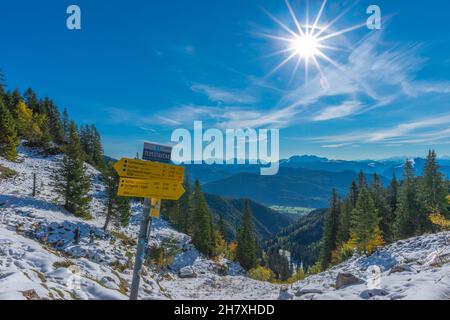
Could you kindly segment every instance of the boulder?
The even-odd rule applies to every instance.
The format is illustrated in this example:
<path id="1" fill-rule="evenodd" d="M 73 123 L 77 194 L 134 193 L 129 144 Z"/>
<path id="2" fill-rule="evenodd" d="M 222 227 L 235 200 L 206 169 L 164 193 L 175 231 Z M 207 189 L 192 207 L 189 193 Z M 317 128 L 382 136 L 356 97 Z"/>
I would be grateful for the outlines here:
<path id="1" fill-rule="evenodd" d="M 343 287 L 352 285 L 361 284 L 365 282 L 352 274 L 350 273 L 339 273 L 337 277 L 336 282 L 335 288 L 338 290 L 342 288 Z"/>
<path id="2" fill-rule="evenodd" d="M 281 288 L 280 291 L 278 298 L 278 300 L 292 300 L 294 296 L 294 295 L 289 292 L 289 289 L 285 288 Z"/>
<path id="3" fill-rule="evenodd" d="M 408 265 L 396 265 L 390 270 L 389 274 L 397 273 L 408 272 L 413 272 L 414 270 Z"/>
<path id="4" fill-rule="evenodd" d="M 301 289 L 297 291 L 295 295 L 296 297 L 300 297 L 304 295 L 311 294 L 323 294 L 323 292 L 321 290 L 317 289 Z"/>
<path id="5" fill-rule="evenodd" d="M 386 290 L 380 289 L 372 289 L 370 290 L 366 290 L 361 293 L 360 296 L 363 299 L 370 299 L 376 296 L 381 296 L 383 297 L 388 295 L 389 294 Z"/>
<path id="6" fill-rule="evenodd" d="M 197 275 L 193 269 L 192 267 L 188 266 L 179 270 L 178 274 L 180 278 L 196 278 L 197 276 Z"/>

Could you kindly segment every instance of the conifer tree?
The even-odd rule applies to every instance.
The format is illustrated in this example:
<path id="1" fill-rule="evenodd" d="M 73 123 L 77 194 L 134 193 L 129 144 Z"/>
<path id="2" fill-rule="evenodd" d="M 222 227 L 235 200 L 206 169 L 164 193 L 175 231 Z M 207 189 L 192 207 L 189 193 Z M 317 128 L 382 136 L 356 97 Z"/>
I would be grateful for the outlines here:
<path id="1" fill-rule="evenodd" d="M 418 219 L 418 226 L 420 233 L 426 232 L 432 230 L 432 226 L 428 218 L 428 214 L 437 212 L 446 216 L 447 212 L 447 206 L 448 184 L 440 170 L 437 160 L 437 156 L 435 150 L 430 150 L 428 154 L 422 177 L 421 177 L 419 186 L 420 190 L 419 195 L 419 200 L 425 208 L 425 211 L 421 212 Z"/>
<path id="2" fill-rule="evenodd" d="M 46 97 L 41 101 L 39 103 L 40 113 L 46 115 L 48 119 L 49 131 L 53 141 L 60 146 L 64 141 L 64 132 L 62 123 L 60 113 L 58 109 L 50 98 Z"/>
<path id="3" fill-rule="evenodd" d="M 341 207 L 339 198 L 335 189 L 333 189 L 332 196 L 330 203 L 330 207 L 327 212 L 325 219 L 324 234 L 321 245 L 321 263 L 323 269 L 327 269 L 331 261 L 332 253 L 337 247 L 337 237 L 339 225 L 339 219 Z"/>
<path id="4" fill-rule="evenodd" d="M 380 237 L 379 222 L 378 212 L 371 195 L 368 189 L 364 187 L 364 188 L 360 190 L 357 202 L 356 207 L 352 212 L 351 229 L 350 231 L 351 237 L 362 251 L 367 251 L 371 241 Z"/>
<path id="5" fill-rule="evenodd" d="M 399 184 L 397 179 L 395 173 L 394 173 L 391 181 L 387 191 L 387 201 L 390 207 L 392 213 L 396 214 L 395 213 L 397 209 L 398 197 L 399 188 Z"/>
<path id="6" fill-rule="evenodd" d="M 288 259 L 285 255 L 281 254 L 279 248 L 275 248 L 270 250 L 267 254 L 267 264 L 269 268 L 273 271 L 277 279 L 282 280 L 280 281 L 285 281 L 291 276 L 293 272 L 292 267 Z"/>
<path id="7" fill-rule="evenodd" d="M 177 222 L 181 231 L 188 234 L 191 234 L 192 228 L 191 220 L 191 216 L 193 213 L 192 196 L 190 180 L 187 174 L 184 181 L 184 186 L 185 192 L 179 200 L 177 201 L 179 209 L 178 215 Z"/>
<path id="8" fill-rule="evenodd" d="M 63 112 L 62 120 L 62 124 L 64 133 L 64 142 L 67 143 L 69 138 L 69 128 L 70 120 L 68 112 L 66 108 L 65 108 Z"/>
<path id="9" fill-rule="evenodd" d="M 39 108 L 39 101 L 35 92 L 30 88 L 28 88 L 24 94 L 24 99 L 26 104 L 34 113 L 38 113 L 40 111 Z"/>
<path id="10" fill-rule="evenodd" d="M 14 161 L 17 156 L 17 148 L 19 144 L 19 141 L 14 121 L 8 109 L 5 105 L 2 97 L 0 95 L 0 155 L 4 157 L 9 160 Z"/>
<path id="11" fill-rule="evenodd" d="M 349 193 L 348 198 L 352 207 L 352 209 L 356 207 L 356 203 L 358 196 L 358 187 L 356 181 L 352 181 L 351 185 L 349 189 Z"/>
<path id="12" fill-rule="evenodd" d="M 17 118 L 17 109 L 16 107 L 21 100 L 22 102 L 22 98 L 20 93 L 18 89 L 16 89 L 12 92 L 8 92 L 5 96 L 5 101 L 4 101 L 11 115 L 14 119 L 15 121 Z"/>
<path id="13" fill-rule="evenodd" d="M 245 200 L 244 205 L 244 211 L 241 220 L 239 229 L 237 235 L 237 250 L 236 255 L 238 261 L 244 269 L 249 270 L 257 266 L 258 260 L 258 255 L 259 251 L 254 228 L 253 217 L 250 209 L 248 200 Z"/>
<path id="14" fill-rule="evenodd" d="M 91 199 L 89 195 L 90 187 L 90 180 L 86 173 L 81 147 L 75 123 L 71 122 L 69 132 L 69 143 L 65 149 L 65 153 L 60 162 L 59 167 L 54 173 L 52 177 L 54 190 L 64 199 L 64 207 L 75 215 L 89 220 L 91 217 L 88 210 Z"/>
<path id="15" fill-rule="evenodd" d="M 217 229 L 224 238 L 225 240 L 226 238 L 226 231 L 224 219 L 222 213 L 221 215 L 220 213 L 219 218 Z"/>
<path id="16" fill-rule="evenodd" d="M 363 171 L 360 171 L 359 175 L 358 176 L 358 190 L 362 190 L 363 188 L 367 188 L 368 186 L 367 181 L 365 175 Z"/>
<path id="17" fill-rule="evenodd" d="M 400 239 L 411 237 L 416 235 L 418 218 L 421 209 L 418 200 L 418 195 L 417 182 L 414 175 L 414 170 L 411 161 L 407 160 L 404 166 L 403 179 L 399 192 L 395 225 L 396 237 Z"/>
<path id="18" fill-rule="evenodd" d="M 376 210 L 377 209 L 380 220 L 380 227 L 382 235 L 384 240 L 390 242 L 394 240 L 393 231 L 393 225 L 395 221 L 395 217 L 387 201 L 387 197 L 385 188 L 384 188 L 379 176 L 376 174 L 374 174 L 370 187 L 370 189 Z"/>
<path id="19" fill-rule="evenodd" d="M 212 215 L 205 200 L 204 195 L 201 189 L 200 182 L 196 180 L 193 195 L 193 205 L 192 228 L 192 239 L 194 244 L 199 251 L 210 258 L 214 252 L 214 246 L 215 240 L 212 225 Z"/>
<path id="20" fill-rule="evenodd" d="M 122 226 L 124 227 L 128 225 L 131 214 L 131 209 L 130 200 L 127 198 L 118 196 L 117 193 L 119 185 L 119 179 L 120 179 L 113 166 L 114 166 L 113 162 L 109 162 L 105 170 L 104 177 L 106 188 L 107 197 L 106 214 L 105 223 L 103 229 L 106 231 L 110 223 L 113 222 L 117 226 Z"/>
<path id="21" fill-rule="evenodd" d="M 339 226 L 337 234 L 337 244 L 340 245 L 347 242 L 350 238 L 350 224 L 352 211 L 354 208 L 350 199 L 345 199 L 342 203 L 341 205 L 339 219 Z"/>
<path id="22" fill-rule="evenodd" d="M 81 127 L 79 132 L 81 145 L 83 150 L 87 157 L 87 161 L 99 169 L 102 169 L 104 165 L 103 153 L 103 149 L 101 143 L 100 135 L 94 125 L 86 125 Z M 64 120 L 63 125 L 64 127 Z"/>
<path id="23" fill-rule="evenodd" d="M 4 98 L 3 97 L 5 94 L 5 89 L 6 85 L 5 76 L 3 72 L 4 71 L 0 69 L 0 98 Z"/>

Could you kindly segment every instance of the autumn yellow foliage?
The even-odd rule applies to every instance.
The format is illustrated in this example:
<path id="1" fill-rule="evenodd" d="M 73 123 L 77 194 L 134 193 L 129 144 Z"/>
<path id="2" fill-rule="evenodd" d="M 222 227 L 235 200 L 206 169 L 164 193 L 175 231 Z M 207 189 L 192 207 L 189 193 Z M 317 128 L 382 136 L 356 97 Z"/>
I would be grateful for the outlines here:
<path id="1" fill-rule="evenodd" d="M 271 282 L 275 279 L 275 275 L 272 270 L 268 268 L 260 266 L 258 266 L 248 271 L 248 276 L 252 278 L 253 279 L 261 281 Z"/>
<path id="2" fill-rule="evenodd" d="M 429 215 L 429 217 L 430 221 L 435 225 L 439 227 L 443 230 L 450 230 L 450 220 L 446 219 L 445 217 L 438 213 L 433 213 Z"/>
<path id="3" fill-rule="evenodd" d="M 236 261 L 236 258 L 237 244 L 236 242 L 232 242 L 228 244 L 227 249 L 225 253 L 225 257 L 229 260 L 234 261 Z"/>

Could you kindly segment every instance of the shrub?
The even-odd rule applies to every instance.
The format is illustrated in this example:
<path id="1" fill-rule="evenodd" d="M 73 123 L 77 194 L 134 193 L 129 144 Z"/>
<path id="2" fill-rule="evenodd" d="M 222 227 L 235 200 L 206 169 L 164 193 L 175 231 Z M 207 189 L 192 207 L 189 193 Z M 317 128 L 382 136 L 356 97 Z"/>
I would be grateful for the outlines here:
<path id="1" fill-rule="evenodd" d="M 275 279 L 275 275 L 272 270 L 268 268 L 260 266 L 258 266 L 254 268 L 250 270 L 249 269 L 248 276 L 251 278 L 260 281 L 273 282 Z"/>
<path id="2" fill-rule="evenodd" d="M 11 178 L 17 175 L 17 172 L 13 170 L 8 168 L 1 165 L 0 166 L 0 180 L 2 179 L 6 179 Z"/>
<path id="3" fill-rule="evenodd" d="M 322 271 L 322 267 L 320 261 L 318 262 L 312 266 L 308 268 L 307 275 L 309 276 L 321 273 Z"/>

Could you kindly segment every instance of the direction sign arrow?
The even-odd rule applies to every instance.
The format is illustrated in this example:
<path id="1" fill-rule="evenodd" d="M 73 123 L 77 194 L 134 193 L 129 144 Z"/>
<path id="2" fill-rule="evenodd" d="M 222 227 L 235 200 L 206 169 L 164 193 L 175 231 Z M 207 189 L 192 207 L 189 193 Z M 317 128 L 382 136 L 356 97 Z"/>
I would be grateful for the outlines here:
<path id="1" fill-rule="evenodd" d="M 160 179 L 155 179 L 149 180 L 130 178 L 120 178 L 119 183 L 118 195 L 125 197 L 134 197 L 155 198 L 167 200 L 177 200 L 184 194 L 185 190 L 183 186 L 180 182 L 169 181 Z"/>
<path id="2" fill-rule="evenodd" d="M 148 180 L 153 179 L 160 179 L 182 183 L 184 180 L 184 167 L 171 165 L 162 163 L 152 162 L 133 159 L 123 158 L 114 165 L 114 167 L 120 177 L 124 177 L 144 179 Z"/>

